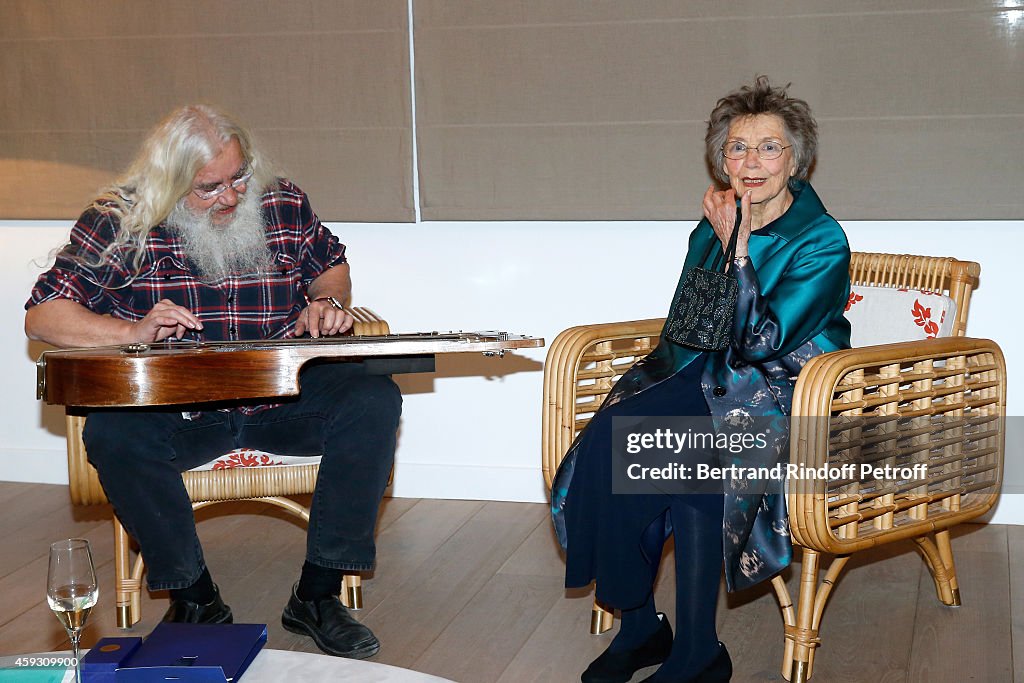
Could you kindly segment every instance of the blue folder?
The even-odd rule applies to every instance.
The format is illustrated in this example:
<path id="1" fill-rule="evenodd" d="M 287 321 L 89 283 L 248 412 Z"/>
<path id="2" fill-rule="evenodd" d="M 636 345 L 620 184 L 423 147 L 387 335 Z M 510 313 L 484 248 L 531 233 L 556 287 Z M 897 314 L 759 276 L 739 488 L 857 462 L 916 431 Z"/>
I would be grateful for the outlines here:
<path id="1" fill-rule="evenodd" d="M 121 661 L 116 669 L 114 679 L 115 683 L 161 683 L 165 681 L 180 683 L 233 683 L 238 680 L 267 641 L 267 630 L 265 624 L 187 624 L 162 622 L 151 632 L 125 661 Z M 104 644 L 105 639 L 97 643 L 96 651 Z"/>

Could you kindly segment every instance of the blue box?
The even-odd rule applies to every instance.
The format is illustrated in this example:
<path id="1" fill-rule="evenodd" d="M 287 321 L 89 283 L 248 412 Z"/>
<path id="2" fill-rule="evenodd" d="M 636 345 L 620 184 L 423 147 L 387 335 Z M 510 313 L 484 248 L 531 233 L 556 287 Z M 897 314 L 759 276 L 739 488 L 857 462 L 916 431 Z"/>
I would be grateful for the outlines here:
<path id="1" fill-rule="evenodd" d="M 81 683 L 115 683 L 115 671 L 139 648 L 143 639 L 139 637 L 120 637 L 116 638 L 104 638 L 97 642 L 81 660 Z"/>
<path id="2" fill-rule="evenodd" d="M 232 683 L 239 678 L 268 640 L 266 624 L 188 624 L 164 622 L 159 624 L 127 660 L 116 669 L 114 683 L 155 683 L 171 680 L 181 683 Z"/>

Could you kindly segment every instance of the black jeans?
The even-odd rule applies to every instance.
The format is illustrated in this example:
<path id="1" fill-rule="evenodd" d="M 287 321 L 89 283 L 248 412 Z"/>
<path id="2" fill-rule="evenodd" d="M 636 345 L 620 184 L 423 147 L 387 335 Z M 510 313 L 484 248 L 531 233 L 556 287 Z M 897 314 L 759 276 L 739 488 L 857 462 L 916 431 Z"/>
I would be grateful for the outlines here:
<path id="1" fill-rule="evenodd" d="M 252 415 L 211 410 L 192 420 L 183 419 L 182 413 L 146 409 L 97 411 L 89 414 L 83 434 L 89 460 L 96 468 L 104 489 L 123 525 L 139 544 L 148 568 L 148 587 L 153 590 L 185 588 L 197 580 L 205 566 L 191 505 L 179 473 L 210 461 L 235 448 L 246 447 L 281 455 L 323 455 L 311 506 L 306 559 L 317 566 L 346 570 L 369 570 L 375 558 L 374 531 L 378 509 L 393 463 L 402 400 L 399 389 L 387 375 L 368 375 L 361 364 L 344 362 L 309 365 L 300 374 L 301 396 Z"/>

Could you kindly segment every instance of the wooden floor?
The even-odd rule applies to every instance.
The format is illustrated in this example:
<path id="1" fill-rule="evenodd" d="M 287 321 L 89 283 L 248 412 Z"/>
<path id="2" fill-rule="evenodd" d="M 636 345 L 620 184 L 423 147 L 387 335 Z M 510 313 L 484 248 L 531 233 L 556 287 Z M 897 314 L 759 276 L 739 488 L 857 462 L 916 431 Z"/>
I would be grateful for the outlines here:
<path id="1" fill-rule="evenodd" d="M 375 661 L 423 671 L 464 683 L 566 682 L 579 680 L 579 673 L 609 642 L 611 635 L 588 636 L 589 594 L 567 596 L 562 587 L 563 562 L 557 551 L 544 505 L 492 502 L 385 499 L 378 534 L 378 570 L 364 582 L 365 609 L 358 613 L 384 643 Z M 1024 679 L 1024 527 L 965 525 L 957 532 L 954 542 L 964 606 L 946 609 L 937 601 L 930 576 L 909 542 L 859 554 L 842 576 L 826 610 L 813 680 L 830 683 L 857 682 L 998 683 Z M 84 646 L 118 632 L 114 624 L 112 544 L 109 507 L 72 508 L 65 486 L 0 483 L 0 655 L 67 649 L 67 639 L 44 601 L 48 542 L 70 536 L 86 537 L 92 542 L 101 584 L 100 602 L 83 637 Z M 268 622 L 270 648 L 317 652 L 311 641 L 283 631 L 278 619 L 304 556 L 304 532 L 270 505 L 231 503 L 200 511 L 200 533 L 211 570 L 238 622 Z M 719 613 L 719 636 L 728 646 L 737 669 L 733 681 L 779 681 L 783 628 L 774 596 L 766 587 L 723 598 Z M 146 634 L 167 608 L 165 595 L 143 596 L 143 620 L 133 632 Z M 673 616 L 672 581 L 662 580 L 656 593 L 659 607 Z"/>

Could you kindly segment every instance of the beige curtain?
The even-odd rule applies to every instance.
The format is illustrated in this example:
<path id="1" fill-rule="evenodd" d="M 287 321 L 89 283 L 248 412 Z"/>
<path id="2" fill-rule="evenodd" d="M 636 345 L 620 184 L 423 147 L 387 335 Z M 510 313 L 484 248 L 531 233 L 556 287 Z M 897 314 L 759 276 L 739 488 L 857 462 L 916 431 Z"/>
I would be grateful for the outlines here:
<path id="1" fill-rule="evenodd" d="M 777 3 L 651 0 L 540 0 L 459 2 L 415 0 L 417 112 L 422 216 L 427 219 L 695 219 L 701 216 L 700 198 L 710 182 L 703 149 L 704 123 L 719 97 L 763 72 L 779 83 L 793 82 L 791 93 L 809 101 L 820 124 L 819 164 L 811 180 L 833 214 L 840 219 L 927 219 L 1020 218 L 1024 213 L 1024 165 L 1017 141 L 1024 126 L 1024 10 L 996 9 L 987 0 L 915 0 L 902 3 L 797 1 Z"/>
<path id="2" fill-rule="evenodd" d="M 1024 216 L 1024 168 L 1016 141 L 1024 125 L 1024 11 L 982 0 L 912 0 L 904 2 L 794 0 L 784 3 L 659 0 L 413 0 L 421 216 L 426 220 L 694 219 L 700 216 L 700 197 L 710 181 L 703 150 L 704 121 L 719 96 L 764 72 L 810 102 L 820 123 L 821 141 L 813 182 L 833 214 L 840 219 L 998 219 Z M 220 104 L 250 123 L 285 172 L 308 191 L 325 220 L 406 222 L 414 218 L 407 0 L 199 1 L 129 0 L 8 0 L 0 5 L 0 201 L 6 218 L 70 218 L 129 160 L 144 132 L 173 107 L 192 100 Z"/>
<path id="3" fill-rule="evenodd" d="M 367 221 L 413 221 L 407 4 L 405 0 L 311 0 L 304 2 L 117 0 L 11 0 L 0 4 L 0 78 L 6 89 L 0 102 L 0 214 L 7 218 L 67 218 L 77 216 L 98 189 L 126 166 L 147 130 L 172 109 L 184 103 L 203 102 L 220 105 L 251 126 L 278 166 L 310 195 L 315 210 L 326 220 Z"/>

